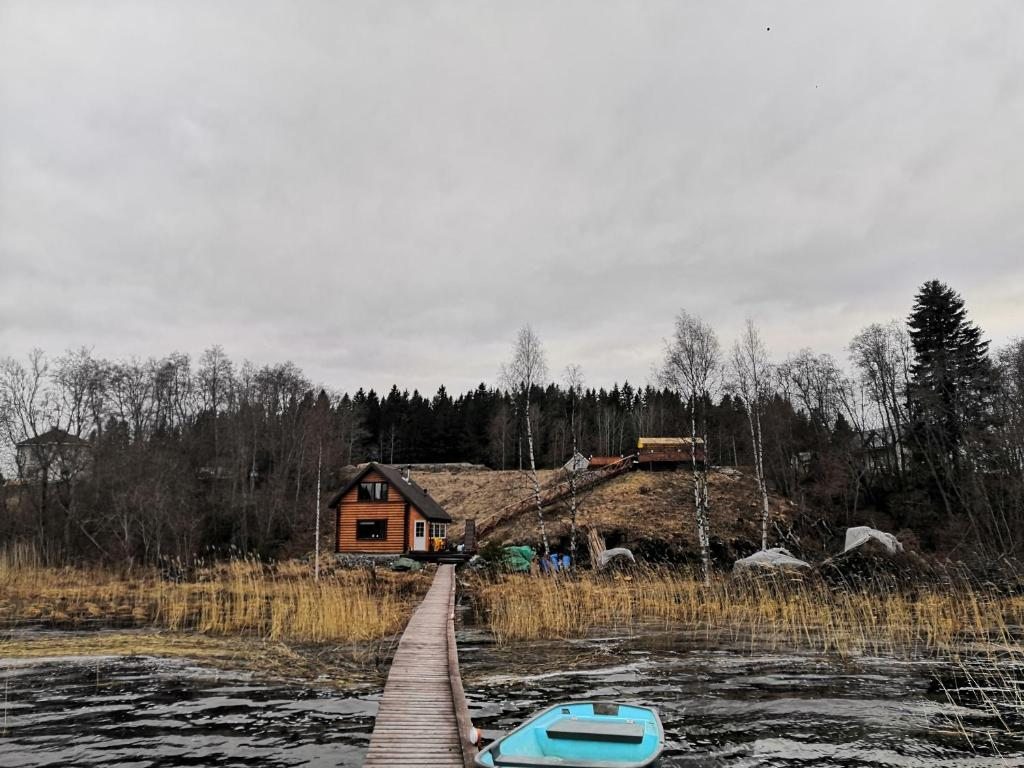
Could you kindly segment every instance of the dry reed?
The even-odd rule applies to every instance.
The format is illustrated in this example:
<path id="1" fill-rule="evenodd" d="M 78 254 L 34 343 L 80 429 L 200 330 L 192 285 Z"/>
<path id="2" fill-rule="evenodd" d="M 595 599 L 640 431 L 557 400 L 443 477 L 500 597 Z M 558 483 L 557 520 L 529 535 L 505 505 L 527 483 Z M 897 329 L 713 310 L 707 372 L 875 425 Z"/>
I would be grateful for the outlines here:
<path id="1" fill-rule="evenodd" d="M 218 635 L 248 635 L 270 640 L 315 643 L 368 641 L 400 632 L 414 604 L 425 589 L 427 580 L 414 575 L 364 569 L 338 570 L 314 581 L 307 565 L 295 563 L 271 565 L 250 559 L 238 559 L 197 569 L 188 581 L 169 580 L 150 569 L 122 574 L 99 568 L 49 568 L 41 566 L 29 552 L 10 550 L 0 553 L 0 620 L 8 624 L 30 622 L 58 625 L 145 626 Z"/>
<path id="2" fill-rule="evenodd" d="M 975 588 L 965 581 L 905 590 L 894 589 L 872 590 L 835 588 L 816 580 L 714 578 L 710 583 L 679 572 L 651 570 L 623 579 L 588 574 L 555 578 L 501 576 L 476 582 L 477 608 L 499 642 L 584 637 L 598 631 L 631 631 L 652 626 L 705 634 L 711 639 L 742 641 L 771 646 L 795 646 L 844 655 L 871 652 L 899 655 L 955 652 L 973 644 L 1016 644 L 1017 629 L 1024 624 L 1024 597 Z"/>

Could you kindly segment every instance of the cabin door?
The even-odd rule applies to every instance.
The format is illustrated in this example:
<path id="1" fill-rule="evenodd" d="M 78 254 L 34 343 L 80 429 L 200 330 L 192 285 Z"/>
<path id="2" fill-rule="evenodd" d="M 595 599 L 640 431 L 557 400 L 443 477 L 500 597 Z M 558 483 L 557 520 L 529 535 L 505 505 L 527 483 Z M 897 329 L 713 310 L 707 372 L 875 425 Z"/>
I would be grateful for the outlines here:
<path id="1" fill-rule="evenodd" d="M 427 549 L 426 542 L 426 526 L 425 521 L 420 520 L 414 522 L 414 532 L 413 551 L 424 551 Z"/>

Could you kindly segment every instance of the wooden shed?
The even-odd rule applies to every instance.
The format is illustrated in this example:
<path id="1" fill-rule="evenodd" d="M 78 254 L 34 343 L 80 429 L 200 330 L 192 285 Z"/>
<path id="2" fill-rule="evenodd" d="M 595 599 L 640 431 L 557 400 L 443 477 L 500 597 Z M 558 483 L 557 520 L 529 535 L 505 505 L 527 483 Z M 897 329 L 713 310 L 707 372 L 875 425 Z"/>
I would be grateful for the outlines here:
<path id="1" fill-rule="evenodd" d="M 695 443 L 690 437 L 639 437 L 637 445 L 637 465 L 643 469 L 673 469 L 682 464 L 690 464 L 695 459 L 698 464 L 703 464 L 705 460 L 705 446 L 702 438 L 697 438 Z"/>
<path id="2" fill-rule="evenodd" d="M 336 535 L 335 552 L 340 553 L 395 555 L 437 552 L 445 548 L 451 516 L 426 491 L 395 467 L 371 462 L 363 467 L 352 480 L 329 501 L 328 507 L 336 511 Z"/>

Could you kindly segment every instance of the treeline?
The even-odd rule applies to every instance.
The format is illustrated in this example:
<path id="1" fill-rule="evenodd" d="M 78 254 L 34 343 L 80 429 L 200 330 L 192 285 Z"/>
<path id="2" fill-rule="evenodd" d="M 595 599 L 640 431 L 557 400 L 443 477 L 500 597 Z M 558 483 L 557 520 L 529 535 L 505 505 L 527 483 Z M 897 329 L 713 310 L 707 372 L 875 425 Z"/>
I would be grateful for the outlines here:
<path id="1" fill-rule="evenodd" d="M 808 351 L 774 362 L 765 349 L 755 388 L 738 380 L 724 359 L 695 399 L 670 377 L 641 388 L 625 383 L 607 388 L 577 387 L 550 375 L 527 391 L 484 385 L 453 397 L 443 386 L 430 395 L 399 390 L 342 393 L 316 388 L 294 364 L 237 364 L 218 346 L 194 360 L 178 352 L 159 359 L 110 361 L 83 350 L 50 359 L 42 352 L 0 361 L 0 455 L 6 455 L 5 511 L 0 520 L 0 542 L 29 541 L 52 562 L 86 558 L 146 564 L 231 549 L 270 556 L 310 549 L 318 489 L 327 494 L 341 482 L 343 467 L 372 459 L 390 463 L 472 462 L 498 469 L 527 469 L 526 413 L 537 465 L 557 468 L 570 457 L 574 443 L 585 455 L 621 455 L 633 452 L 638 435 L 690 435 L 692 410 L 699 412 L 712 464 L 762 465 L 766 483 L 798 500 L 810 520 L 860 521 L 866 509 L 897 528 L 912 528 L 927 546 L 941 546 L 959 536 L 1003 554 L 1019 548 L 1024 506 L 1024 345 L 1017 341 L 993 356 L 954 291 L 937 282 L 923 286 L 909 322 L 868 326 L 851 341 L 849 373 L 830 357 Z M 55 428 L 82 439 L 85 447 L 55 447 L 45 434 Z M 761 433 L 750 429 L 755 409 Z M 68 451 L 88 459 L 69 462 Z"/>
<path id="2" fill-rule="evenodd" d="M 0 519 L 0 543 L 28 540 L 52 562 L 84 557 L 147 563 L 192 556 L 210 550 L 256 552 L 270 557 L 288 546 L 310 549 L 319 475 L 323 495 L 338 487 L 345 466 L 371 460 L 389 462 L 469 462 L 510 469 L 522 466 L 522 430 L 515 401 L 507 393 L 484 385 L 454 398 L 442 387 L 430 397 L 394 388 L 382 397 L 372 390 L 347 394 L 316 389 L 294 364 L 237 365 L 217 346 L 194 361 L 178 352 L 159 359 L 110 361 L 82 349 L 53 359 L 36 350 L 25 360 L 0 360 L 0 417 L 6 462 L 6 512 Z M 585 393 L 586 422 L 579 422 L 583 449 L 592 453 L 629 453 L 640 433 L 676 433 L 684 412 L 677 395 L 652 388 L 639 391 L 627 384 Z M 532 409 L 544 466 L 558 466 L 568 458 L 568 398 L 558 386 L 537 389 Z M 54 445 L 53 428 L 83 439 L 88 449 Z"/>
<path id="3" fill-rule="evenodd" d="M 693 433 L 707 436 L 716 414 L 702 405 L 718 383 L 734 395 L 749 427 L 753 471 L 760 481 L 764 503 L 762 547 L 767 547 L 770 515 L 766 488 L 769 484 L 797 499 L 804 514 L 799 521 L 805 535 L 836 524 L 873 524 L 900 532 L 925 547 L 989 561 L 1018 555 L 1024 545 L 1024 341 L 1019 339 L 993 354 L 980 329 L 969 320 L 964 301 L 950 286 L 931 280 L 919 289 L 907 321 L 870 325 L 859 332 L 848 345 L 852 370 L 848 374 L 832 357 L 805 350 L 780 362 L 773 361 L 755 325 L 749 320 L 733 346 L 721 354 L 713 329 L 683 312 L 666 354 L 663 376 L 694 404 Z"/>

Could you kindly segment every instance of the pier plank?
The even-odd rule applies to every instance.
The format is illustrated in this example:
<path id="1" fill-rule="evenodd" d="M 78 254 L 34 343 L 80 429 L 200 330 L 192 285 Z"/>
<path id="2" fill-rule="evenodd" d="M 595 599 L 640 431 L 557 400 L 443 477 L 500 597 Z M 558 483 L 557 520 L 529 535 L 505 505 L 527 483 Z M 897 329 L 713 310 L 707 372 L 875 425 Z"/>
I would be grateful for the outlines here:
<path id="1" fill-rule="evenodd" d="M 469 723 L 454 644 L 454 565 L 439 565 L 429 591 L 413 614 L 399 643 L 380 702 L 368 751 L 363 765 L 367 768 L 401 765 L 429 766 L 433 768 L 464 768 L 472 763 L 472 746 L 467 743 L 468 734 L 460 734 L 460 727 Z"/>

